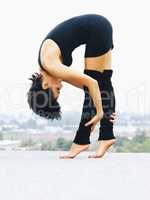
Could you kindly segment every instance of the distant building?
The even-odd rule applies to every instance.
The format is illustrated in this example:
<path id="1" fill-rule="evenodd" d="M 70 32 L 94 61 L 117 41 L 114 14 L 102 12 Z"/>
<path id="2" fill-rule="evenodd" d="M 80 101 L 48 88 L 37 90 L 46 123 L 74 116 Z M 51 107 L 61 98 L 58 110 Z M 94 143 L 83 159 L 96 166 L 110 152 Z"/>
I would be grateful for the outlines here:
<path id="1" fill-rule="evenodd" d="M 1 141 L 0 142 L 0 149 L 3 150 L 13 150 L 18 147 L 21 143 L 21 141 L 19 140 L 3 140 Z"/>

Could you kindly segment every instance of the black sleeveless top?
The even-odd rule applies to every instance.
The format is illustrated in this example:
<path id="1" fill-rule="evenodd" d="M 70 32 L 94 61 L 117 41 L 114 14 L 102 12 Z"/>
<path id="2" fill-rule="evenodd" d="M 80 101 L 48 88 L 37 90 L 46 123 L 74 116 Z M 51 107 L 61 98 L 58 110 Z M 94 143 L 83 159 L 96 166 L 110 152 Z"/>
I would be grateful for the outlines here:
<path id="1" fill-rule="evenodd" d="M 77 47 L 83 44 L 87 44 L 89 40 L 89 43 L 87 51 L 88 56 L 93 56 L 101 53 L 113 46 L 112 41 L 111 33 L 110 36 L 110 41 L 105 42 L 105 44 L 100 43 L 100 39 L 102 41 L 106 41 L 105 37 L 106 33 L 110 32 L 111 28 L 108 20 L 102 16 L 97 14 L 85 14 L 87 15 L 82 15 L 74 17 L 64 21 L 56 26 L 56 27 L 49 32 L 42 42 L 41 46 L 39 51 L 38 62 L 41 68 L 43 69 L 40 59 L 40 52 L 43 42 L 47 39 L 52 39 L 59 46 L 62 56 L 62 63 L 67 66 L 70 66 L 72 63 L 72 51 Z M 90 39 L 92 34 L 92 40 Z M 103 27 L 108 27 L 104 29 Z"/>

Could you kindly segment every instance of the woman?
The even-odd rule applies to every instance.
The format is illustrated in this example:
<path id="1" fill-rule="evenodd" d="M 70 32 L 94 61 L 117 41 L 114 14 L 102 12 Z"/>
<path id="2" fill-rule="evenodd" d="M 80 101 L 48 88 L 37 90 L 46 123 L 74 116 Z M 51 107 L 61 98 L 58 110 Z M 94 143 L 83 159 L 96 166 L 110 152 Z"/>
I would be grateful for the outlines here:
<path id="1" fill-rule="evenodd" d="M 84 90 L 85 96 L 80 124 L 70 150 L 68 154 L 60 157 L 65 159 L 73 158 L 81 152 L 89 148 L 90 142 L 90 134 L 98 122 L 100 122 L 99 137 L 98 139 L 99 145 L 96 151 L 93 155 L 89 155 L 89 158 L 98 158 L 103 156 L 110 146 L 111 146 L 115 143 L 116 139 L 113 133 L 113 124 L 116 118 L 115 107 L 115 101 L 114 90 L 111 82 L 111 78 L 113 71 L 111 67 L 111 49 L 113 49 L 112 28 L 111 23 L 103 16 L 95 14 L 87 14 L 85 15 L 77 16 L 67 20 L 57 25 L 54 29 L 50 31 L 43 41 L 40 48 L 38 61 L 40 66 L 40 73 L 36 73 L 32 75 L 32 85 L 28 93 L 28 101 L 30 108 L 32 108 L 35 113 L 43 117 L 50 119 L 61 119 L 61 111 L 59 103 L 57 101 L 62 86 L 61 82 L 64 81 Z M 72 63 L 72 50 L 84 43 L 86 46 L 84 58 L 85 58 L 85 64 L 84 73 L 77 72 L 69 67 Z"/>

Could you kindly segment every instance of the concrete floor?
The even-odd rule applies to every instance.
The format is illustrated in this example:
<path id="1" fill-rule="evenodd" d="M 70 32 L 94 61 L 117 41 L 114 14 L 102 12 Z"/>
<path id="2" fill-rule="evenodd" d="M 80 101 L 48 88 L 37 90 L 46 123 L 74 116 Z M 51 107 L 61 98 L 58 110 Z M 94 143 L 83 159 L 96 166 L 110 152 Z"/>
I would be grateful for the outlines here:
<path id="1" fill-rule="evenodd" d="M 62 160 L 57 157 L 65 152 L 35 151 L 0 151 L 0 196 L 2 200 L 76 200 L 128 200 L 149 200 L 150 184 L 150 154 L 114 153 L 107 153 L 102 159 L 87 159 L 89 152 L 83 152 L 74 159 L 68 160 Z"/>

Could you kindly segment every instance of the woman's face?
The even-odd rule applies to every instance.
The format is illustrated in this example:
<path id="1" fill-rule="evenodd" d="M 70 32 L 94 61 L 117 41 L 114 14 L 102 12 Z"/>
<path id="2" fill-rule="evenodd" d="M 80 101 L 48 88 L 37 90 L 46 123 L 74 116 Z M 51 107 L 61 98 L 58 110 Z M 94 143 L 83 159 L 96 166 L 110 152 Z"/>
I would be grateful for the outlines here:
<path id="1" fill-rule="evenodd" d="M 42 75 L 42 85 L 43 89 L 51 88 L 53 92 L 55 100 L 56 99 L 59 97 L 60 91 L 63 85 L 62 84 L 62 79 L 58 79 L 58 78 L 52 76 L 45 71 L 44 70 L 40 70 L 40 72 Z"/>

